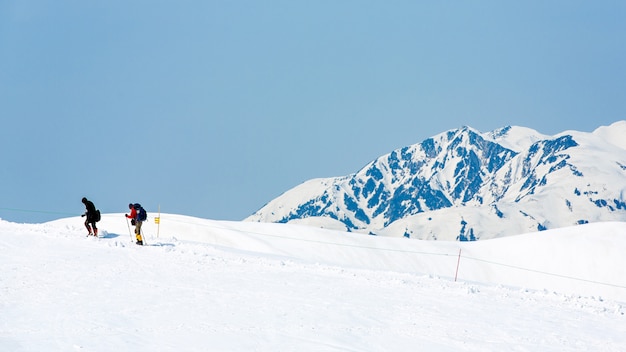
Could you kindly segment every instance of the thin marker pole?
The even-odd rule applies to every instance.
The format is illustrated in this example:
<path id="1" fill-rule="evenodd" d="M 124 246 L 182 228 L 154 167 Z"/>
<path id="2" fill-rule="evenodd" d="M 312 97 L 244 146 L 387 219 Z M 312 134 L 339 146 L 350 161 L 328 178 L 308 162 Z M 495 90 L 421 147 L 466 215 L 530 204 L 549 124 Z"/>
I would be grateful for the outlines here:
<path id="1" fill-rule="evenodd" d="M 461 249 L 459 249 L 459 251 L 457 263 L 455 275 L 455 277 L 454 281 L 456 282 L 457 280 L 459 267 L 460 263 L 461 255 Z"/>
<path id="2" fill-rule="evenodd" d="M 158 218 L 157 227 L 157 238 L 159 238 L 160 228 L 160 219 L 161 215 L 160 210 L 160 203 L 158 206 L 158 215 L 159 213 L 157 220 Z"/>

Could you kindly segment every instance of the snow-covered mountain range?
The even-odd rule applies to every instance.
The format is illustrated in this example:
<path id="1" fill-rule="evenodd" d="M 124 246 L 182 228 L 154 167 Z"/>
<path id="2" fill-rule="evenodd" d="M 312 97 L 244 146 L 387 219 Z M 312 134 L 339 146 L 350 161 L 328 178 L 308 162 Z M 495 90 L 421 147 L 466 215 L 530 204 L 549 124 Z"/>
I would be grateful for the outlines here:
<path id="1" fill-rule="evenodd" d="M 509 126 L 485 133 L 466 127 L 447 131 L 410 146 L 395 150 L 374 160 L 354 174 L 306 181 L 271 201 L 245 220 L 260 222 L 296 223 L 385 236 L 404 236 L 409 238 L 441 240 L 473 240 L 493 238 L 600 221 L 626 221 L 626 121 L 619 121 L 609 126 L 602 126 L 592 132 L 566 131 L 553 136 L 543 135 L 529 128 Z"/>

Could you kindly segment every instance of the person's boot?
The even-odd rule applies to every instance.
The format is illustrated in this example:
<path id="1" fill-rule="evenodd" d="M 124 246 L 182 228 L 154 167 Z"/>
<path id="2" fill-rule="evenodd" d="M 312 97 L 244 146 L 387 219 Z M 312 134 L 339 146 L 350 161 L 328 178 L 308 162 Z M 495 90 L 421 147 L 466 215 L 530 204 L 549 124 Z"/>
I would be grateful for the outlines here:
<path id="1" fill-rule="evenodd" d="M 94 236 L 97 237 L 98 237 L 98 229 L 96 228 L 94 228 Z"/>

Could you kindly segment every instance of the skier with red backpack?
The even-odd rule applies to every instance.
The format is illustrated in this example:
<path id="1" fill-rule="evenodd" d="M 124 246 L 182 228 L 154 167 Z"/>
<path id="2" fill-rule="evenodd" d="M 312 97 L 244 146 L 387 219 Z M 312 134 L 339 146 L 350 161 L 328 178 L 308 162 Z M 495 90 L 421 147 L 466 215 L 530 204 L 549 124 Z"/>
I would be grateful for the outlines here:
<path id="1" fill-rule="evenodd" d="M 137 242 L 135 243 L 138 245 L 143 245 L 143 241 L 141 231 L 142 222 L 147 219 L 147 214 L 144 208 L 138 203 L 130 203 L 128 206 L 131 211 L 130 214 L 125 214 L 125 217 L 131 219 L 131 224 L 135 226 L 135 233 Z"/>

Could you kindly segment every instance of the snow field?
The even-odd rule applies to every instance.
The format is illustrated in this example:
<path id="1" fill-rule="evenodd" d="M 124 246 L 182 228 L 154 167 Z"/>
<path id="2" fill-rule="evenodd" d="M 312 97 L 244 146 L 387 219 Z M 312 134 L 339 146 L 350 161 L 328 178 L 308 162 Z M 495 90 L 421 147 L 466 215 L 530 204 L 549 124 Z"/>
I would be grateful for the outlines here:
<path id="1" fill-rule="evenodd" d="M 462 258 L 458 282 L 452 281 L 457 258 L 446 253 L 458 251 L 459 243 L 414 241 L 331 232 L 303 226 L 212 221 L 167 214 L 162 215 L 159 239 L 152 219 L 144 225 L 149 246 L 134 246 L 121 214 L 107 214 L 99 224 L 104 238 L 87 238 L 80 217 L 35 225 L 0 222 L 0 350 L 15 351 L 373 351 L 623 351 L 626 347 L 625 295 L 619 296 L 619 289 L 596 285 L 596 296 L 556 291 L 552 286 L 533 290 L 537 275 L 507 268 L 486 273 L 471 270 L 485 270 L 469 256 L 503 260 L 507 258 L 489 257 L 485 253 L 497 253 L 512 260 L 513 247 L 524 253 L 535 247 L 534 269 L 546 271 L 571 267 L 572 263 L 554 264 L 566 256 L 553 254 L 549 247 L 586 248 L 576 253 L 582 263 L 598 262 L 578 275 L 591 275 L 594 270 L 604 270 L 606 260 L 623 267 L 623 259 L 612 254 L 612 247 L 625 248 L 612 237 L 602 242 L 602 230 L 623 233 L 626 224 L 616 223 L 585 225 L 567 230 L 570 236 L 552 232 L 480 242 L 461 246 L 469 258 Z M 489 283 L 508 270 L 517 273 L 518 286 Z M 418 251 L 445 255 L 414 255 Z M 582 284 L 574 279 L 568 290 Z M 621 283 L 608 275 L 600 279 Z M 529 265 L 520 259 L 513 264 Z M 545 269 L 541 263 L 552 263 Z"/>

